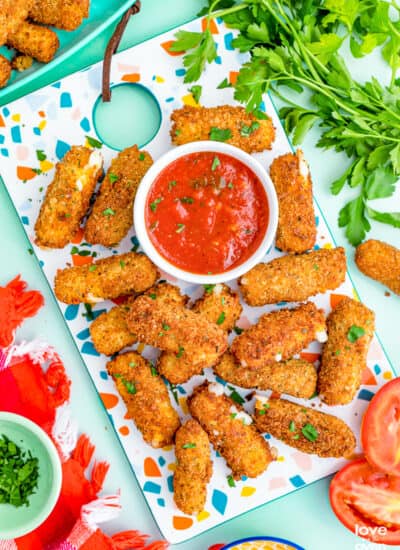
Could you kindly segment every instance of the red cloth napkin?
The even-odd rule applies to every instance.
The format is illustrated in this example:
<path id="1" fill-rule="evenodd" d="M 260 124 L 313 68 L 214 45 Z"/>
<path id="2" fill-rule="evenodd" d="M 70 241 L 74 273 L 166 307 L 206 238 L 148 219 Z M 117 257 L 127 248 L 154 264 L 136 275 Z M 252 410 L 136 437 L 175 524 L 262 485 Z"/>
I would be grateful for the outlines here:
<path id="1" fill-rule="evenodd" d="M 35 315 L 45 301 L 39 291 L 26 291 L 26 284 L 17 277 L 5 287 L 0 287 L 0 410 L 23 415 L 41 426 L 55 443 L 62 461 L 62 486 L 58 502 L 47 520 L 32 533 L 11 541 L 0 541 L 0 550 L 125 550 L 132 549 L 163 550 L 169 546 L 164 540 L 145 545 L 149 536 L 132 529 L 109 537 L 99 529 L 98 524 L 116 517 L 120 509 L 119 495 L 99 497 L 109 466 L 106 462 L 98 462 L 93 459 L 95 448 L 86 435 L 78 435 L 77 427 L 71 418 L 68 404 L 71 382 L 67 375 L 62 361 L 51 346 L 37 341 L 13 345 L 15 331 L 25 318 Z M 86 472 L 92 464 L 90 477 Z"/>

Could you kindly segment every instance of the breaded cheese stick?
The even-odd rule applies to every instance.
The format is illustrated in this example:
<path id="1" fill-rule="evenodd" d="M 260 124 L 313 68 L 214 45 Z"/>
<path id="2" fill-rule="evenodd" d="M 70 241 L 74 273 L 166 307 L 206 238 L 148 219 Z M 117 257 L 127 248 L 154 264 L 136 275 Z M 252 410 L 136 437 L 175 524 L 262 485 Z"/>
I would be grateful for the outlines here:
<path id="1" fill-rule="evenodd" d="M 227 132 L 227 137 L 224 141 L 249 153 L 263 151 L 270 148 L 275 138 L 275 130 L 270 117 L 258 120 L 252 113 L 247 113 L 243 107 L 226 105 L 215 107 L 199 107 L 185 106 L 172 112 L 171 119 L 173 123 L 170 133 L 173 144 L 180 145 L 194 141 L 209 140 L 218 140 L 218 135 L 223 131 Z"/>
<path id="2" fill-rule="evenodd" d="M 295 154 L 288 153 L 273 160 L 270 169 L 270 175 L 277 193 L 279 206 L 279 218 L 276 239 L 276 245 L 280 250 L 291 253 L 301 253 L 313 248 L 316 241 L 316 225 L 313 202 L 311 176 L 302 152 L 299 148 Z"/>
<path id="3" fill-rule="evenodd" d="M 218 284 L 218 285 L 207 287 L 202 298 L 196 301 L 192 310 L 206 318 L 209 322 L 217 324 L 223 330 L 230 331 L 241 314 L 242 308 L 238 294 L 234 292 L 225 284 Z M 191 354 L 185 353 L 179 354 L 168 352 L 163 352 L 160 356 L 157 364 L 160 373 L 172 383 L 177 384 L 185 383 L 194 375 L 201 374 L 204 367 L 204 362 L 201 358 L 202 353 L 200 347 L 195 353 Z M 211 367 L 213 364 L 205 365 Z"/>
<path id="4" fill-rule="evenodd" d="M 331 312 L 327 319 L 328 339 L 323 349 L 321 364 L 318 375 L 318 392 L 322 400 L 329 405 L 343 405 L 351 402 L 355 396 L 361 384 L 362 373 L 366 366 L 366 360 L 369 346 L 373 336 L 375 315 L 371 310 L 361 303 L 350 298 L 346 298 L 338 304 L 336 308 Z"/>
<path id="5" fill-rule="evenodd" d="M 258 264 L 247 273 L 240 278 L 239 285 L 244 299 L 250 306 L 262 306 L 268 304 L 274 304 L 281 301 L 294 302 L 303 301 L 316 294 L 335 289 L 344 282 L 346 274 L 346 260 L 344 248 L 340 247 L 332 249 L 322 249 L 299 255 L 288 255 L 275 259 L 268 263 Z"/>
<path id="6" fill-rule="evenodd" d="M 34 4 L 30 12 L 30 18 L 36 22 L 57 27 L 58 28 L 70 31 L 77 29 L 81 24 L 84 18 L 88 18 L 90 0 L 35 0 Z"/>
<path id="7" fill-rule="evenodd" d="M 156 303 L 148 296 L 139 296 L 135 302 L 135 307 L 128 312 L 127 319 L 127 324 L 132 333 L 136 334 L 140 342 L 156 347 L 162 350 L 172 352 L 180 356 L 187 355 L 189 358 L 194 355 L 198 358 L 199 364 L 203 368 L 214 363 L 227 348 L 227 338 L 225 332 L 202 316 L 176 304 L 166 303 Z"/>
<path id="8" fill-rule="evenodd" d="M 312 363 L 301 359 L 290 359 L 287 361 L 261 367 L 257 369 L 252 369 L 240 366 L 230 352 L 226 352 L 214 368 L 214 372 L 222 379 L 229 383 L 245 388 L 249 388 L 263 390 L 271 390 L 278 393 L 284 393 L 296 397 L 309 399 L 316 393 L 317 377 L 316 370 Z"/>
<path id="9" fill-rule="evenodd" d="M 201 512 L 204 508 L 207 496 L 207 486 L 212 474 L 212 462 L 210 456 L 210 446 L 207 434 L 202 428 L 199 423 L 191 419 L 177 430 L 175 437 L 175 452 L 177 463 L 173 479 L 174 495 L 174 500 L 177 506 L 183 513 L 191 515 Z"/>
<path id="10" fill-rule="evenodd" d="M 382 283 L 395 293 L 400 295 L 400 250 L 382 241 L 370 239 L 356 247 L 355 261 L 358 268 L 366 275 Z"/>
<path id="11" fill-rule="evenodd" d="M 103 313 L 92 322 L 89 329 L 94 347 L 100 353 L 107 355 L 112 355 L 133 344 L 137 341 L 136 336 L 129 331 L 126 321 L 126 318 L 128 313 L 134 305 L 136 297 L 132 296 L 124 304 L 113 308 L 109 311 Z M 174 302 L 183 307 L 187 303 L 188 297 L 180 294 L 179 288 L 167 283 L 161 283 L 145 292 L 149 296 L 155 301 Z"/>
<path id="12" fill-rule="evenodd" d="M 7 40 L 7 44 L 20 52 L 30 56 L 40 62 L 47 63 L 53 59 L 59 47 L 59 40 L 57 34 L 52 30 L 45 27 L 25 21 L 16 28 L 15 32 L 9 34 Z"/>
<path id="13" fill-rule="evenodd" d="M 7 58 L 3 57 L 5 56 L 0 55 L 0 88 L 3 88 L 8 82 L 11 76 L 11 65 Z"/>
<path id="14" fill-rule="evenodd" d="M 265 432 L 293 447 L 308 454 L 315 454 L 321 457 L 350 458 L 354 451 L 356 443 L 355 437 L 352 431 L 343 420 L 329 414 L 323 413 L 314 409 L 302 406 L 283 399 L 266 399 L 258 396 L 255 406 L 255 422 L 257 427 L 261 432 Z"/>
<path id="15" fill-rule="evenodd" d="M 207 433 L 214 448 L 222 455 L 231 471 L 233 478 L 238 479 L 242 476 L 253 478 L 258 476 L 264 472 L 272 460 L 271 452 L 268 444 L 255 427 L 251 416 L 247 414 L 241 406 L 224 394 L 224 388 L 221 384 L 204 382 L 201 386 L 196 387 L 188 402 L 190 413 L 200 424 Z"/>
<path id="16" fill-rule="evenodd" d="M 153 286 L 158 276 L 157 268 L 152 263 L 144 254 L 131 252 L 124 254 L 111 256 L 98 260 L 94 264 L 68 268 L 58 271 L 55 278 L 55 294 L 60 301 L 68 304 L 89 303 L 95 303 L 125 295 L 129 295 L 142 292 Z"/>
<path id="17" fill-rule="evenodd" d="M 316 307 L 311 301 L 292 309 L 282 309 L 267 313 L 260 317 L 259 321 L 235 339 L 232 344 L 231 351 L 241 366 L 253 369 L 261 368 L 281 361 L 285 361 L 291 358 L 315 340 L 322 342 L 326 341 L 326 329 L 324 311 Z"/>
<path id="18" fill-rule="evenodd" d="M 8 36 L 16 31 L 20 24 L 27 19 L 30 10 L 35 0 L 0 0 L 0 46 L 6 44 Z"/>
<path id="19" fill-rule="evenodd" d="M 109 374 L 113 377 L 118 391 L 126 405 L 129 417 L 131 417 L 142 434 L 144 440 L 154 448 L 159 448 L 172 444 L 175 433 L 180 425 L 178 414 L 171 404 L 168 389 L 154 367 L 140 355 L 135 352 L 129 352 L 118 356 L 113 360 L 107 363 L 106 367 Z"/>
<path id="20" fill-rule="evenodd" d="M 56 166 L 56 170 L 53 181 L 48 188 L 35 225 L 36 239 L 36 244 L 41 247 L 56 248 L 63 248 L 72 240 L 80 225 L 82 219 L 86 213 L 97 182 L 102 172 L 103 161 L 100 152 L 81 146 L 73 146 Z"/>
<path id="21" fill-rule="evenodd" d="M 138 186 L 144 175 L 153 163 L 152 158 L 149 153 L 139 150 L 136 145 L 120 152 L 118 156 L 114 158 L 102 184 L 100 190 L 86 224 L 85 231 L 85 240 L 90 243 L 110 247 L 120 242 L 125 236 L 133 224 L 133 204 Z"/>

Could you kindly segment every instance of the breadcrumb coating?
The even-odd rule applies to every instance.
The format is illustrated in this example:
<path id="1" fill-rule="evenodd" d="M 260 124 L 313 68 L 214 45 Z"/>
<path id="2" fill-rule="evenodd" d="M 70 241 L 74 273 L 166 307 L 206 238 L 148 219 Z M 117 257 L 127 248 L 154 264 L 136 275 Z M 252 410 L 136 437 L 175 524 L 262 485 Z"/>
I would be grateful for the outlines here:
<path id="1" fill-rule="evenodd" d="M 90 0 L 35 0 L 29 14 L 31 19 L 35 22 L 54 26 L 58 28 L 70 31 L 77 29 L 82 23 L 83 19 L 88 17 L 89 11 Z"/>
<path id="2" fill-rule="evenodd" d="M 213 446 L 223 457 L 231 470 L 234 479 L 240 479 L 242 475 L 253 478 L 258 476 L 264 472 L 272 460 L 271 452 L 268 444 L 255 427 L 250 416 L 245 413 L 243 408 L 227 396 L 218 392 L 220 384 L 210 384 L 206 382 L 200 386 L 196 387 L 188 402 L 190 412 L 207 433 Z"/>
<path id="3" fill-rule="evenodd" d="M 212 462 L 210 456 L 210 444 L 207 434 L 195 420 L 191 419 L 177 430 L 175 437 L 175 451 L 177 462 L 177 466 L 174 473 L 173 483 L 174 491 L 174 500 L 179 509 L 186 514 L 192 515 L 201 512 L 204 508 L 207 496 L 207 486 L 212 474 Z"/>
<path id="4" fill-rule="evenodd" d="M 344 282 L 346 274 L 346 258 L 344 248 L 340 247 L 332 249 L 321 249 L 304 254 L 296 255 L 288 255 L 275 259 L 268 263 L 258 264 L 247 273 L 240 278 L 239 285 L 244 299 L 250 306 L 262 306 L 268 304 L 274 304 L 282 301 L 293 302 L 298 302 L 306 300 L 311 296 L 337 288 Z"/>
<path id="5" fill-rule="evenodd" d="M 318 391 L 322 400 L 329 405 L 342 405 L 352 402 L 361 384 L 362 373 L 366 366 L 366 362 L 369 346 L 373 336 L 375 315 L 371 310 L 361 303 L 349 298 L 344 298 L 330 314 L 327 319 L 328 339 L 323 349 L 321 364 L 318 375 Z"/>
<path id="6" fill-rule="evenodd" d="M 230 352 L 226 352 L 214 368 L 214 372 L 222 379 L 229 383 L 245 388 L 264 390 L 271 390 L 279 394 L 283 393 L 296 397 L 309 399 L 316 393 L 317 377 L 316 369 L 313 364 L 307 361 L 300 359 L 290 359 L 284 362 L 278 362 L 271 365 L 263 366 L 257 369 L 252 369 L 240 366 Z"/>
<path id="7" fill-rule="evenodd" d="M 36 238 L 36 244 L 41 247 L 52 248 L 63 248 L 71 241 L 78 230 L 82 219 L 86 213 L 97 182 L 102 172 L 102 158 L 98 152 L 82 146 L 73 146 L 56 166 L 56 171 L 52 182 L 47 189 L 35 226 Z"/>
<path id="8" fill-rule="evenodd" d="M 313 248 L 316 241 L 316 225 L 313 202 L 311 177 L 308 166 L 300 149 L 294 154 L 289 153 L 274 159 L 270 168 L 270 175 L 277 193 L 279 206 L 279 218 L 276 239 L 276 245 L 280 250 L 292 253 L 301 253 Z"/>
<path id="9" fill-rule="evenodd" d="M 141 293 L 153 286 L 158 276 L 157 268 L 152 263 L 144 254 L 130 252 L 125 254 L 111 256 L 97 261 L 91 265 L 78 266 L 59 270 L 55 278 L 55 294 L 60 301 L 68 304 L 89 303 L 95 303 L 121 296 Z"/>
<path id="10" fill-rule="evenodd" d="M 271 118 L 261 119 L 256 119 L 254 115 L 246 112 L 244 108 L 240 106 L 223 105 L 216 107 L 199 107 L 185 106 L 174 111 L 171 116 L 172 126 L 170 133 L 172 142 L 178 146 L 189 142 L 213 139 L 213 129 L 230 131 L 229 137 L 224 141 L 249 153 L 262 151 L 270 149 L 275 138 L 275 131 Z"/>
<path id="11" fill-rule="evenodd" d="M 273 399 L 257 398 L 255 408 L 255 422 L 257 427 L 261 432 L 265 432 L 293 447 L 308 454 L 315 454 L 321 457 L 350 458 L 355 449 L 356 441 L 354 434 L 344 421 L 334 416 L 282 399 Z"/>
<path id="12" fill-rule="evenodd" d="M 318 308 L 311 301 L 292 309 L 281 309 L 262 315 L 257 323 L 244 332 L 233 341 L 231 351 L 241 366 L 256 369 L 289 359 L 309 345 L 314 340 L 324 340 L 326 336 L 326 329 L 324 311 Z"/>
<path id="13" fill-rule="evenodd" d="M 137 340 L 136 336 L 129 330 L 126 322 L 126 318 L 128 313 L 134 305 L 136 297 L 132 296 L 124 304 L 113 308 L 109 311 L 103 313 L 92 322 L 90 326 L 90 332 L 94 347 L 98 352 L 109 356 L 120 351 L 124 348 L 133 345 Z M 167 283 L 161 283 L 145 292 L 149 296 L 154 300 L 161 301 L 169 301 L 184 306 L 188 300 L 187 296 L 181 295 L 179 288 Z"/>
<path id="14" fill-rule="evenodd" d="M 106 367 L 108 372 L 113 378 L 117 388 L 127 408 L 129 417 L 131 417 L 142 434 L 144 440 L 154 448 L 159 448 L 172 444 L 175 433 L 181 424 L 176 410 L 172 407 L 168 390 L 155 368 L 139 354 L 135 352 L 129 352 L 118 356 L 113 360 L 107 363 Z"/>
<path id="15" fill-rule="evenodd" d="M 86 224 L 85 231 L 85 240 L 92 244 L 99 244 L 108 247 L 118 244 L 126 235 L 133 225 L 133 205 L 137 189 L 144 175 L 153 163 L 152 158 L 149 153 L 142 151 L 135 145 L 120 152 L 117 157 L 113 159 L 110 167 L 101 185 L 100 190 Z"/>
<path id="16" fill-rule="evenodd" d="M 20 55 L 16 55 L 12 60 L 11 64 L 13 69 L 18 70 L 16 71 L 22 72 L 28 69 L 32 66 L 33 62 L 33 58 L 28 55 L 22 54 Z"/>
<path id="17" fill-rule="evenodd" d="M 382 283 L 395 293 L 400 295 L 400 250 L 382 241 L 370 239 L 356 247 L 355 261 L 358 268 L 366 275 Z"/>
<path id="18" fill-rule="evenodd" d="M 7 44 L 18 51 L 31 57 L 43 63 L 48 63 L 54 58 L 59 46 L 59 40 L 57 35 L 54 31 L 43 26 L 24 21 L 17 28 L 14 32 L 9 34 L 7 40 Z"/>
<path id="19" fill-rule="evenodd" d="M 0 55 L 0 88 L 3 88 L 8 82 L 11 76 L 11 65 L 7 58 L 3 57 L 5 56 Z"/>

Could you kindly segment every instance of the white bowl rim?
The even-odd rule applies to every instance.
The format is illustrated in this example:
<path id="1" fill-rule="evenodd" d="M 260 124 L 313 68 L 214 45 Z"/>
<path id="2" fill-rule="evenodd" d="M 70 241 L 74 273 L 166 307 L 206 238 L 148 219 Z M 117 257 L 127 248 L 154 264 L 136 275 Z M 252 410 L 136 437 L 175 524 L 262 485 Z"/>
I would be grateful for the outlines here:
<path id="1" fill-rule="evenodd" d="M 53 510 L 58 500 L 61 491 L 62 479 L 62 469 L 61 460 L 55 445 L 48 435 L 39 425 L 22 415 L 4 411 L 0 411 L 0 420 L 9 421 L 15 424 L 22 426 L 34 434 L 48 452 L 53 471 L 53 483 L 49 497 L 41 511 L 29 522 L 20 528 L 3 529 L 0 533 L 1 539 L 13 539 L 21 537 L 33 531 L 43 523 L 49 516 Z"/>
<path id="2" fill-rule="evenodd" d="M 232 145 L 222 142 L 209 140 L 203 141 L 191 142 L 171 149 L 156 160 L 144 176 L 137 190 L 134 205 L 134 224 L 136 235 L 142 248 L 149 258 L 164 272 L 178 279 L 195 284 L 216 284 L 230 281 L 239 277 L 244 274 L 261 261 L 273 243 L 278 225 L 278 201 L 274 185 L 266 170 L 255 157 Z M 160 254 L 151 241 L 146 228 L 145 211 L 147 196 L 155 179 L 164 168 L 182 156 L 198 152 L 207 152 L 225 154 L 237 159 L 250 168 L 262 184 L 266 194 L 269 207 L 269 219 L 267 229 L 260 245 L 254 253 L 244 262 L 232 269 L 215 275 L 206 275 L 189 272 L 173 265 Z"/>

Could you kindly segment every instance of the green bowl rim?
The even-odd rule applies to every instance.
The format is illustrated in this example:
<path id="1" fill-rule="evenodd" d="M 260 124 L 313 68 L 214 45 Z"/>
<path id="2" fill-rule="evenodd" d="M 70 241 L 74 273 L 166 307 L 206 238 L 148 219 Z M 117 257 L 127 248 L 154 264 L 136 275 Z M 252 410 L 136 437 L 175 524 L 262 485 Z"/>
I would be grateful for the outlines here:
<path id="1" fill-rule="evenodd" d="M 62 481 L 62 471 L 61 460 L 54 444 L 45 431 L 37 424 L 25 417 L 15 413 L 0 411 L 0 421 L 5 420 L 25 428 L 35 436 L 45 448 L 49 456 L 53 471 L 53 483 L 44 507 L 33 519 L 22 527 L 18 528 L 11 528 L 7 530 L 0 530 L 0 539 L 13 539 L 24 535 L 34 530 L 46 520 L 54 508 L 59 497 Z"/>

